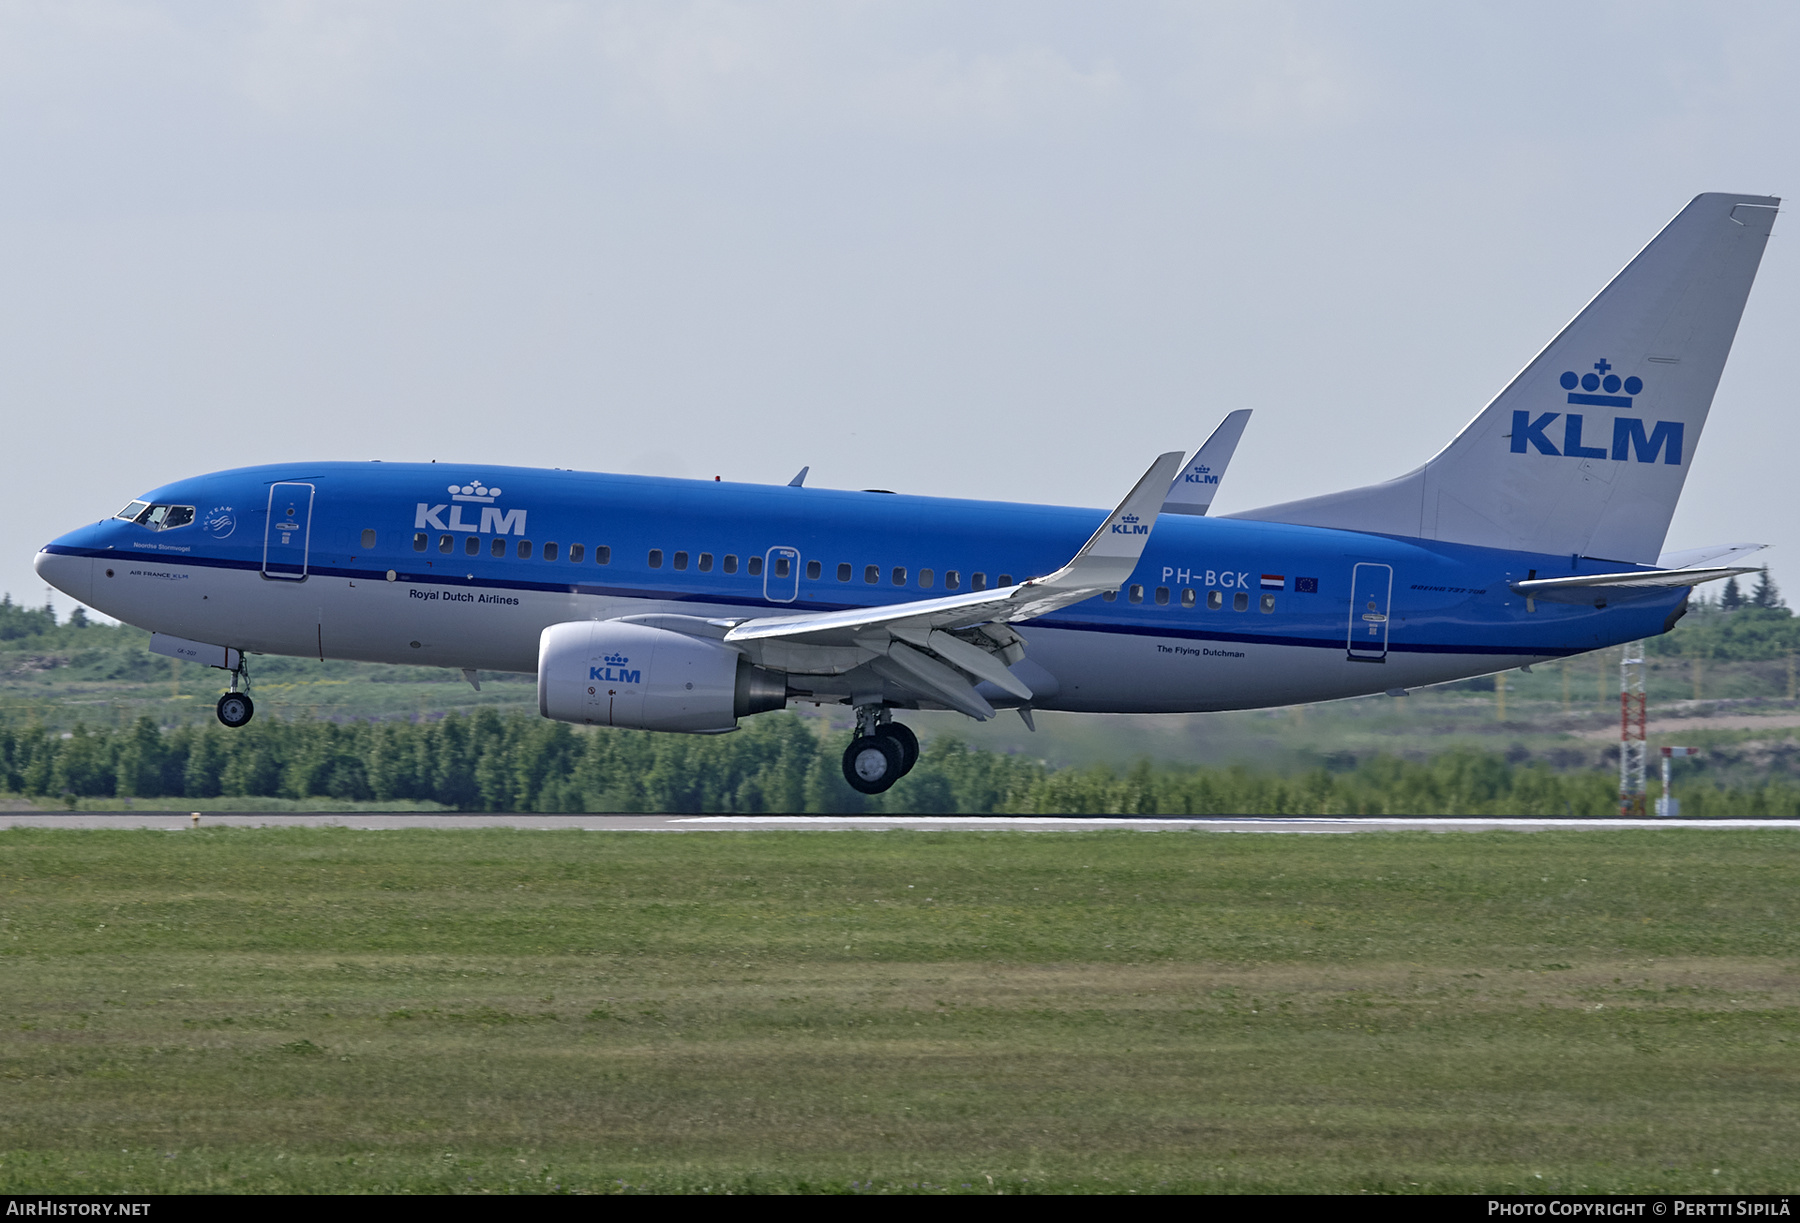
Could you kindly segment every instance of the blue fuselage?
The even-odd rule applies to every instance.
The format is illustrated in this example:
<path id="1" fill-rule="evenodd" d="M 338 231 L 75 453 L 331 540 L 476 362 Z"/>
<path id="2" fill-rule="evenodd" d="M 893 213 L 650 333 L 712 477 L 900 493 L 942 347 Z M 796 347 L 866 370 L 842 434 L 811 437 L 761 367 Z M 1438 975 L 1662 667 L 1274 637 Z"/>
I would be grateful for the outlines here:
<path id="1" fill-rule="evenodd" d="M 658 611 L 710 616 L 866 607 L 989 587 L 1048 573 L 1065 563 L 1106 516 L 1103 510 L 531 469 L 383 463 L 313 463 L 238 469 L 175 482 L 142 496 L 174 527 L 114 518 L 75 530 L 43 548 L 38 571 L 69 595 L 113 617 L 160 633 L 259 652 L 531 673 L 541 630 L 553 623 Z M 1531 554 L 1320 528 L 1162 514 L 1132 580 L 1114 599 L 1094 598 L 1022 625 L 1036 708 L 1165 713 L 1274 705 L 1407 688 L 1573 654 L 1664 632 L 1685 604 L 1686 590 L 1656 591 L 1619 602 L 1528 603 L 1508 582 L 1622 569 L 1620 561 Z"/>

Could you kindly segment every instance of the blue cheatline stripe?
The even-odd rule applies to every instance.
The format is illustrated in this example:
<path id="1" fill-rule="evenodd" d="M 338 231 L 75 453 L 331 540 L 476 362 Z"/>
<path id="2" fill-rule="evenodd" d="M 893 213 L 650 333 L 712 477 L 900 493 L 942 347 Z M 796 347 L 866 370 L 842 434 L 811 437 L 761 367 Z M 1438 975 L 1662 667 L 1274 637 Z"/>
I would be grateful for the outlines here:
<path id="1" fill-rule="evenodd" d="M 1612 396 L 1580 393 L 1569 393 L 1567 403 L 1579 405 L 1631 408 L 1633 401 L 1631 397 Z"/>
<path id="2" fill-rule="evenodd" d="M 468 588 L 650 600 L 668 603 L 729 604 L 763 606 L 775 612 L 853 610 L 891 605 L 797 601 L 774 603 L 753 596 L 714 592 L 675 591 L 574 582 L 530 582 L 508 579 L 397 571 L 397 583 L 453 585 Z M 1344 650 L 1347 642 L 1340 632 L 1324 638 L 1266 634 L 1237 633 L 1162 625 L 1098 622 L 1053 613 L 1028 623 L 1057 630 L 1241 644 Z M 1600 647 L 1511 646 L 1389 642 L 1388 653 L 1554 657 L 1574 656 Z M 92 550 L 50 544 L 44 550 L 60 554 L 145 563 L 177 564 L 237 571 L 261 572 L 260 562 L 177 554 L 146 555 L 112 550 Z M 309 569 L 309 575 L 375 582 L 385 581 L 386 570 L 320 566 Z"/>

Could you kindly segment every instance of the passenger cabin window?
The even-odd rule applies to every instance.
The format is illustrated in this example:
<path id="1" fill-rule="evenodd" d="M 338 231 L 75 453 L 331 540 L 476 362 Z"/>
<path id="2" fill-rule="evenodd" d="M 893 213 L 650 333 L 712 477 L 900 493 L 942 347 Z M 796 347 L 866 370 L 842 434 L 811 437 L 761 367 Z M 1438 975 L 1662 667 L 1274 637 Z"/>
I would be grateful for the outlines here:
<path id="1" fill-rule="evenodd" d="M 594 550 L 595 562 L 599 565 L 606 565 L 610 563 L 610 546 L 602 545 L 597 545 Z"/>
<path id="2" fill-rule="evenodd" d="M 1260 601 L 1260 610 L 1262 614 L 1270 614 L 1274 613 L 1276 600 L 1274 594 L 1262 594 Z"/>
<path id="3" fill-rule="evenodd" d="M 1208 610 L 1215 611 L 1221 610 L 1223 605 L 1221 592 L 1217 590 L 1211 590 L 1207 592 L 1207 598 L 1206 605 Z"/>
<path id="4" fill-rule="evenodd" d="M 815 560 L 807 562 L 806 575 L 809 580 L 818 580 L 822 572 L 822 567 L 820 561 Z"/>
<path id="5" fill-rule="evenodd" d="M 1104 602 L 1115 602 L 1118 595 L 1118 591 L 1104 591 L 1101 596 Z"/>
<path id="6" fill-rule="evenodd" d="M 750 576 L 761 576 L 763 568 L 763 558 L 760 556 L 752 556 L 747 559 L 746 566 L 746 573 Z"/>
<path id="7" fill-rule="evenodd" d="M 454 542 L 454 537 L 448 534 L 440 535 L 438 542 L 438 550 L 442 553 L 449 553 L 453 550 Z"/>
<path id="8" fill-rule="evenodd" d="M 873 565 L 869 565 L 865 567 L 864 580 L 866 584 L 878 584 L 880 580 L 880 571 L 879 566 Z"/>
<path id="9" fill-rule="evenodd" d="M 651 549 L 648 554 L 648 566 L 653 569 L 657 569 L 661 568 L 663 561 L 663 552 L 659 549 Z"/>
<path id="10" fill-rule="evenodd" d="M 584 560 L 585 552 L 585 545 L 578 543 L 573 543 L 569 545 L 568 554 L 568 560 L 572 563 L 580 563 Z"/>
<path id="11" fill-rule="evenodd" d="M 840 563 L 837 568 L 837 580 L 841 582 L 849 582 L 852 577 L 852 564 L 847 563 Z"/>
<path id="12" fill-rule="evenodd" d="M 677 570 L 684 571 L 688 568 L 689 558 L 689 554 L 685 551 L 678 551 L 673 554 L 672 563 L 673 568 Z"/>
<path id="13" fill-rule="evenodd" d="M 930 568 L 922 569 L 918 572 L 918 585 L 922 588 L 926 589 L 931 588 L 934 584 L 934 573 Z"/>
<path id="14" fill-rule="evenodd" d="M 559 552 L 559 548 L 557 542 L 547 542 L 543 545 L 542 554 L 542 558 L 547 561 L 554 561 L 558 558 Z"/>
<path id="15" fill-rule="evenodd" d="M 361 547 L 365 552 L 376 548 L 377 534 L 374 529 L 364 529 L 361 533 Z"/>
<path id="16" fill-rule="evenodd" d="M 480 541 L 478 537 L 472 535 L 465 538 L 464 547 L 465 553 L 470 556 L 474 556 L 479 555 L 480 549 Z"/>
<path id="17" fill-rule="evenodd" d="M 979 591 L 987 588 L 987 577 L 985 573 L 977 571 L 971 575 L 971 584 L 970 589 L 974 591 Z"/>
<path id="18" fill-rule="evenodd" d="M 532 541 L 527 540 L 519 540 L 517 543 L 516 554 L 521 559 L 527 559 L 531 557 L 533 549 Z"/>
<path id="19" fill-rule="evenodd" d="M 907 569 L 904 567 L 894 567 L 891 574 L 891 580 L 893 585 L 898 586 L 905 586 L 907 582 Z"/>
<path id="20" fill-rule="evenodd" d="M 1170 600 L 1170 593 L 1169 588 L 1159 586 L 1155 592 L 1155 601 L 1157 605 L 1162 606 L 1168 605 Z"/>
<path id="21" fill-rule="evenodd" d="M 734 554 L 726 554 L 723 559 L 722 568 L 723 572 L 727 574 L 734 574 L 738 571 L 739 563 L 738 557 Z"/>
<path id="22" fill-rule="evenodd" d="M 1181 595 L 1181 604 L 1183 608 L 1191 609 L 1195 607 L 1197 602 L 1196 593 L 1192 588 L 1184 588 Z"/>
<path id="23" fill-rule="evenodd" d="M 998 581 L 998 587 L 1005 587 L 1013 585 L 1013 576 L 1009 574 L 1000 574 Z"/>
<path id="24" fill-rule="evenodd" d="M 944 580 L 946 590 L 957 590 L 960 586 L 960 575 L 958 571 L 954 570 L 945 571 Z"/>
<path id="25" fill-rule="evenodd" d="M 1143 602 L 1144 590 L 1143 586 L 1138 584 L 1132 584 L 1129 588 L 1128 598 L 1131 603 L 1136 604 L 1140 604 Z"/>
<path id="26" fill-rule="evenodd" d="M 427 550 L 429 541 L 427 533 L 423 532 L 416 532 L 413 539 L 413 549 L 417 552 L 423 552 Z"/>
<path id="27" fill-rule="evenodd" d="M 713 568 L 714 558 L 712 554 L 704 552 L 698 555 L 697 563 L 697 567 L 700 572 L 711 572 Z"/>
<path id="28" fill-rule="evenodd" d="M 1248 610 L 1249 604 L 1249 597 L 1247 592 L 1239 591 L 1233 595 L 1233 610 L 1237 612 L 1243 612 Z"/>

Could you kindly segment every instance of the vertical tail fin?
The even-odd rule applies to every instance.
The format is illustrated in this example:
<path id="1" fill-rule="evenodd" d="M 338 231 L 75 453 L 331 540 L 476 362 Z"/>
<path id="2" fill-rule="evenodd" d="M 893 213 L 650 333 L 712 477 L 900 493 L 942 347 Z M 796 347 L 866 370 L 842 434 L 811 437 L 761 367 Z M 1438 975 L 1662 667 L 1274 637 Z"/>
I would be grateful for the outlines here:
<path id="1" fill-rule="evenodd" d="M 1230 517 L 1340 528 L 1521 550 L 1654 563 L 1676 506 L 1780 202 L 1778 198 L 1714 193 L 1697 196 L 1575 317 L 1448 446 L 1419 469 L 1386 483 L 1235 514 Z"/>

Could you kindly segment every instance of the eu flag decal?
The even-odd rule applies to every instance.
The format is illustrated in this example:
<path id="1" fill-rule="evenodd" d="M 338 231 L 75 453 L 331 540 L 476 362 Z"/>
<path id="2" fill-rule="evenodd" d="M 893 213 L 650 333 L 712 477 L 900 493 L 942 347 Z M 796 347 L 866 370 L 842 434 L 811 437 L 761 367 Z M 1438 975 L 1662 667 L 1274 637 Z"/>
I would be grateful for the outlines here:
<path id="1" fill-rule="evenodd" d="M 1294 592 L 1301 593 L 1318 593 L 1318 579 L 1314 577 L 1295 577 Z"/>

